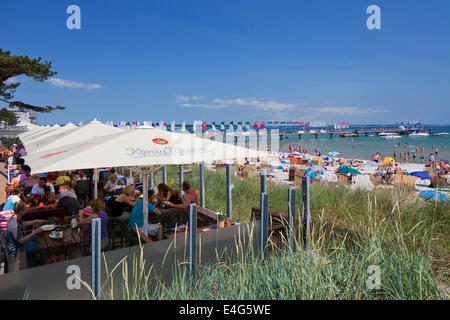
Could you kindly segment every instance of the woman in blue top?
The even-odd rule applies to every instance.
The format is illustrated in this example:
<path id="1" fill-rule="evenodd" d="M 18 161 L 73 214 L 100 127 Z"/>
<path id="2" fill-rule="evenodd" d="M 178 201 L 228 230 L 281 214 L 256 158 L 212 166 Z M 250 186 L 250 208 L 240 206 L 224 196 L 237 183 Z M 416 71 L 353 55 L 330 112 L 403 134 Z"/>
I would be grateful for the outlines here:
<path id="1" fill-rule="evenodd" d="M 144 240 L 147 243 L 153 241 L 145 235 L 144 230 L 143 207 L 143 195 L 141 195 L 134 206 L 130 216 L 128 226 L 139 233 L 140 238 Z M 160 224 L 148 224 L 149 236 L 153 236 L 157 235 L 158 240 L 162 240 L 162 228 Z M 149 194 L 148 213 L 154 213 L 161 216 L 161 211 L 153 206 L 151 202 L 152 193 L 150 191 Z"/>

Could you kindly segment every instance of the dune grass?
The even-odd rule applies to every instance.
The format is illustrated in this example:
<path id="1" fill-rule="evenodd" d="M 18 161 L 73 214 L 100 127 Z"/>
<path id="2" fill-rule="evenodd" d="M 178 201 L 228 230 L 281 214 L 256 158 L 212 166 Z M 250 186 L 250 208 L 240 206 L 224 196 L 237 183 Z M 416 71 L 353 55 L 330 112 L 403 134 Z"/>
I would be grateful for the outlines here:
<path id="1" fill-rule="evenodd" d="M 183 267 L 175 276 L 172 283 L 164 283 L 147 268 L 134 265 L 132 275 L 126 279 L 127 287 L 134 288 L 135 295 L 125 294 L 121 298 L 130 299 L 449 299 L 449 255 L 450 204 L 422 200 L 413 194 L 391 190 L 361 191 L 340 187 L 330 184 L 317 183 L 311 186 L 310 197 L 311 213 L 310 252 L 299 250 L 293 254 L 284 244 L 263 261 L 250 250 L 240 252 L 240 256 L 232 262 L 219 261 L 213 265 L 200 266 L 198 278 L 191 284 Z M 259 206 L 260 183 L 258 179 L 241 180 L 233 178 L 233 219 L 243 222 L 249 221 L 252 206 Z M 206 206 L 216 211 L 226 211 L 225 170 L 206 171 Z M 287 215 L 287 186 L 277 185 L 268 182 L 269 210 Z M 366 284 L 370 276 L 370 265 L 380 270 L 381 289 L 374 289 Z M 191 182 L 194 189 L 198 189 L 198 167 L 192 166 L 193 172 L 184 177 Z M 178 168 L 170 168 L 168 174 L 169 185 L 176 186 Z M 300 189 L 297 195 L 298 218 L 302 207 Z M 152 291 L 138 280 L 147 278 L 147 283 L 152 283 Z M 159 183 L 161 178 L 155 175 L 155 183 Z M 144 263 L 138 259 L 135 263 Z"/>

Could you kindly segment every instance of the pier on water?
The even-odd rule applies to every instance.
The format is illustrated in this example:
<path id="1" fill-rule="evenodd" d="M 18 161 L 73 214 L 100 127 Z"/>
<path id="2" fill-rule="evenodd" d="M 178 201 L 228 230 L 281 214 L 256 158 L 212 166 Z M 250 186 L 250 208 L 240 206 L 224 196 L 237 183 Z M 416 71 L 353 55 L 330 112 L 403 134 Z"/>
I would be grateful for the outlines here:
<path id="1" fill-rule="evenodd" d="M 381 128 L 377 129 L 359 129 L 335 130 L 324 130 L 325 132 L 318 130 L 313 130 L 301 132 L 297 131 L 285 132 L 279 132 L 280 139 L 293 135 L 297 135 L 300 140 L 303 135 L 313 136 L 317 139 L 319 135 L 328 135 L 331 139 L 335 136 L 344 137 L 353 137 L 366 136 L 373 135 L 378 136 L 382 133 L 394 134 L 403 135 L 408 135 L 414 132 L 426 132 L 428 131 L 431 135 L 431 130 L 417 129 L 386 128 Z"/>

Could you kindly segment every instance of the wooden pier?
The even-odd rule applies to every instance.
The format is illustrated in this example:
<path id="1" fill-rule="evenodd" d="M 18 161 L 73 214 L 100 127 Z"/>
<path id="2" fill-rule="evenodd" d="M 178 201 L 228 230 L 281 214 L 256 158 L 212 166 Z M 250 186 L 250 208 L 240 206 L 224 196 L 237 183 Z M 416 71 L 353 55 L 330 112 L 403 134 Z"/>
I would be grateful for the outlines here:
<path id="1" fill-rule="evenodd" d="M 298 135 L 299 139 L 304 135 L 314 135 L 316 139 L 320 135 L 329 135 L 330 139 L 337 135 L 341 137 L 351 137 L 368 136 L 373 134 L 378 136 L 382 133 L 395 134 L 404 135 L 408 135 L 413 132 L 424 132 L 428 131 L 431 135 L 431 130 L 419 129 L 412 129 L 390 128 L 380 128 L 378 129 L 373 129 L 337 130 L 323 130 L 326 132 L 320 132 L 320 130 L 313 130 L 301 132 L 297 131 L 287 132 L 279 132 L 280 138 L 281 140 L 289 135 Z"/>

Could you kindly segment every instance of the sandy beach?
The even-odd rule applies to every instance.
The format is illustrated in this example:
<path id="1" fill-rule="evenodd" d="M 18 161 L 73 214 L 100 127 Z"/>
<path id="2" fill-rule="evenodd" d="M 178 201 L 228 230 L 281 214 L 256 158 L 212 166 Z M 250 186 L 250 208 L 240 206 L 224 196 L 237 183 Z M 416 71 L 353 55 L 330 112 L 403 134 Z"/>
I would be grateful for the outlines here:
<path id="1" fill-rule="evenodd" d="M 357 170 L 363 174 L 354 176 L 355 183 L 348 186 L 346 186 L 353 189 L 372 190 L 376 187 L 370 180 L 370 175 L 372 175 L 378 171 L 378 167 L 368 164 L 369 160 L 341 158 L 344 160 L 358 160 L 366 163 L 357 167 Z M 276 183 L 284 183 L 290 185 L 295 184 L 291 181 L 289 181 L 289 173 L 282 170 L 278 167 L 272 166 L 272 169 L 268 172 L 272 180 Z M 338 183 L 337 175 L 335 172 L 339 166 L 338 162 L 333 165 L 324 166 L 325 170 L 323 175 L 321 175 L 320 181 L 332 183 Z M 416 171 L 424 171 L 426 167 L 425 164 L 409 163 L 398 163 L 402 171 L 407 171 L 408 173 Z M 428 187 L 430 180 L 426 180 L 416 179 L 416 193 L 425 190 L 434 190 Z M 270 163 L 274 164 L 278 162 L 283 168 L 288 169 L 290 165 L 288 164 L 283 164 L 279 159 L 279 157 L 275 157 Z M 311 160 L 316 156 L 311 154 L 307 154 L 307 159 Z M 279 156 L 283 156 L 287 159 L 289 155 L 288 153 L 283 153 Z M 388 186 L 380 186 L 383 187 L 390 187 Z M 449 179 L 448 175 L 446 179 Z"/>

